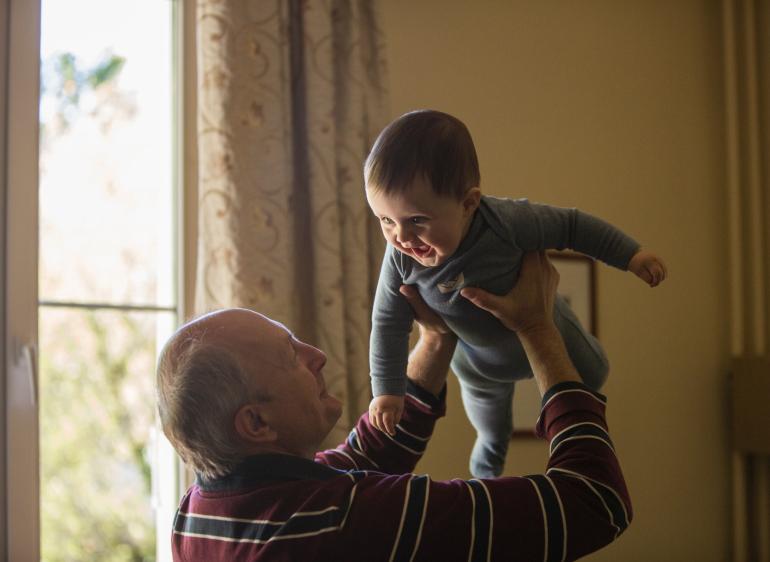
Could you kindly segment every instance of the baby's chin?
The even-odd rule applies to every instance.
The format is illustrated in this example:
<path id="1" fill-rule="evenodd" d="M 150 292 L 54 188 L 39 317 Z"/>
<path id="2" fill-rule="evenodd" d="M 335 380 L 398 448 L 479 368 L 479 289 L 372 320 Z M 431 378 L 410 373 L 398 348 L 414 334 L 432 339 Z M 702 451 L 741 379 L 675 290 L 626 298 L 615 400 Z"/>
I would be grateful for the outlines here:
<path id="1" fill-rule="evenodd" d="M 445 262 L 445 258 L 434 253 L 433 255 L 427 258 L 420 258 L 413 255 L 408 256 L 424 267 L 435 267 L 439 266 Z"/>

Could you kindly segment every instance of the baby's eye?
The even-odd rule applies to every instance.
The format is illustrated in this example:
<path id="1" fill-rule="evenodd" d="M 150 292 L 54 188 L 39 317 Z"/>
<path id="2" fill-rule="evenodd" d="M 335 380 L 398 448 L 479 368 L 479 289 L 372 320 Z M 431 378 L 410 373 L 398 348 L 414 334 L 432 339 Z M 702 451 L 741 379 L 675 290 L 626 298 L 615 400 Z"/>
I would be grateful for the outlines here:
<path id="1" fill-rule="evenodd" d="M 381 217 L 381 222 L 384 224 L 389 225 L 393 225 L 394 223 L 390 218 L 386 217 Z"/>
<path id="2" fill-rule="evenodd" d="M 412 223 L 418 225 L 423 224 L 428 221 L 427 217 L 417 216 L 419 217 L 413 217 L 410 219 Z"/>

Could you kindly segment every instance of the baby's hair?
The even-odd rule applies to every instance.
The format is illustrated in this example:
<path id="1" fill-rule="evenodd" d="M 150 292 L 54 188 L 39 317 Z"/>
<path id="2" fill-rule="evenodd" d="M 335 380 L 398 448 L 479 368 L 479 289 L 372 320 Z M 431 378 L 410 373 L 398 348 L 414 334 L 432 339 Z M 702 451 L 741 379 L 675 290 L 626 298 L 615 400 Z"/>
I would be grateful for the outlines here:
<path id="1" fill-rule="evenodd" d="M 477 156 L 471 136 L 466 126 L 458 119 L 448 114 L 433 110 L 417 110 L 405 114 L 393 121 L 379 134 L 365 163 L 364 174 L 367 188 L 386 193 L 404 193 L 415 179 L 422 175 L 436 194 L 462 199 L 469 189 L 480 185 L 480 174 Z"/>

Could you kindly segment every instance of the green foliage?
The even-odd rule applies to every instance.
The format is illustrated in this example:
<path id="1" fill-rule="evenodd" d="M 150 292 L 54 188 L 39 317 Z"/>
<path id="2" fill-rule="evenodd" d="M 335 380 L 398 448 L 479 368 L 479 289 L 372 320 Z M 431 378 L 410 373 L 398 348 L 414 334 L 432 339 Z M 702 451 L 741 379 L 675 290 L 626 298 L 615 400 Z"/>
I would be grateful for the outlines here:
<path id="1" fill-rule="evenodd" d="M 70 53 L 62 53 L 55 60 L 55 67 L 58 73 L 59 80 L 58 87 L 55 95 L 69 103 L 76 106 L 79 102 L 81 90 L 84 82 L 82 73 L 78 72 L 76 59 L 74 55 Z"/>
<path id="2" fill-rule="evenodd" d="M 125 58 L 113 55 L 93 67 L 87 75 L 87 80 L 91 87 L 95 89 L 111 81 L 116 78 L 122 69 L 125 63 Z"/>
<path id="3" fill-rule="evenodd" d="M 55 119 L 59 129 L 66 130 L 74 119 L 78 117 L 81 107 L 82 98 L 89 93 L 94 93 L 108 86 L 115 84 L 126 62 L 126 58 L 110 53 L 104 55 L 101 60 L 91 67 L 83 68 L 74 54 L 67 52 L 54 54 L 41 63 L 41 99 L 51 98 L 55 101 L 56 107 Z M 41 122 L 41 126 L 45 130 L 50 123 Z"/>
<path id="4" fill-rule="evenodd" d="M 150 468 L 146 448 L 154 418 L 153 368 L 155 347 L 153 316 L 122 312 L 43 311 L 41 315 L 41 433 L 41 482 L 44 500 L 41 507 L 42 539 L 42 560 L 49 562 L 93 560 L 119 562 L 155 560 L 154 520 L 150 497 Z"/>

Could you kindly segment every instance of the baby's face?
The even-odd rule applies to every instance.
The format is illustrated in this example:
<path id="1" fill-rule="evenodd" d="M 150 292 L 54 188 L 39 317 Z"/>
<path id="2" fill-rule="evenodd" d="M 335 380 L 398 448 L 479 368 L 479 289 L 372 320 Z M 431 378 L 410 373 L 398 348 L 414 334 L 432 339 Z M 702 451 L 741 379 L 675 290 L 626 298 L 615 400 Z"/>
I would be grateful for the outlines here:
<path id="1" fill-rule="evenodd" d="M 450 196 L 440 196 L 434 193 L 427 181 L 419 178 L 402 194 L 389 194 L 369 188 L 366 189 L 367 200 L 374 214 L 378 218 L 384 236 L 387 242 L 425 267 L 435 267 L 444 262 L 456 251 L 467 231 L 479 200 L 479 188 L 472 189 L 461 202 Z"/>

